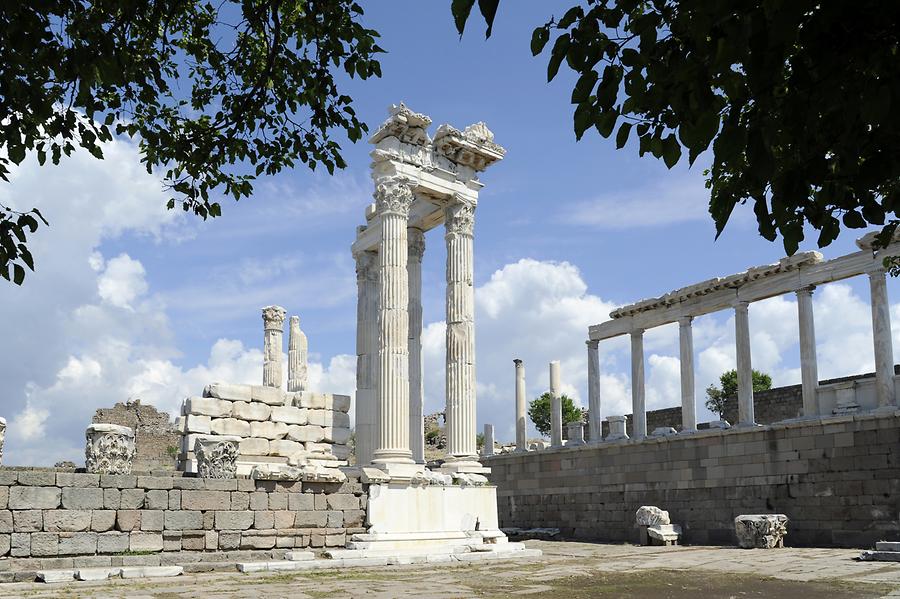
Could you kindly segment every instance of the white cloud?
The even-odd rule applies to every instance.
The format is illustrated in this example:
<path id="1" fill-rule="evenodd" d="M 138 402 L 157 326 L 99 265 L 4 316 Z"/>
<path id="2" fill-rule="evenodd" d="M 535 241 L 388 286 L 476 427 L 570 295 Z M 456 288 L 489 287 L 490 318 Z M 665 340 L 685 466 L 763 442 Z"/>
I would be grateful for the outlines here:
<path id="1" fill-rule="evenodd" d="M 101 299 L 113 306 L 133 310 L 132 303 L 140 296 L 147 292 L 148 286 L 145 277 L 145 269 L 140 262 L 123 253 L 107 262 L 104 270 L 98 279 L 98 292 Z M 92 262 L 92 269 L 96 262 Z"/>

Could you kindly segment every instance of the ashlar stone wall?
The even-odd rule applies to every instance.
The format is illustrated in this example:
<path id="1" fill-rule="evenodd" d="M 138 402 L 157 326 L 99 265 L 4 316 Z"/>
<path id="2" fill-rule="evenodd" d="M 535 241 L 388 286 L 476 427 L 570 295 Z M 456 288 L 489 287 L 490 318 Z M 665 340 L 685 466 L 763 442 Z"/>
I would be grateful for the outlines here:
<path id="1" fill-rule="evenodd" d="M 344 546 L 348 535 L 364 531 L 367 500 L 362 484 L 352 479 L 344 483 L 310 483 L 257 480 L 243 478 L 220 480 L 188 477 L 175 473 L 160 475 L 104 475 L 55 471 L 51 469 L 21 469 L 0 468 L 0 557 L 41 558 L 64 556 L 107 555 L 140 552 L 206 551 Z"/>
<path id="2" fill-rule="evenodd" d="M 633 514 L 641 505 L 655 505 L 669 512 L 673 522 L 682 525 L 684 544 L 735 544 L 733 519 L 740 514 L 783 513 L 789 517 L 787 545 L 871 548 L 878 540 L 900 540 L 900 411 L 885 415 L 862 414 L 741 429 L 703 431 L 690 435 L 500 455 L 483 460 L 492 470 L 491 482 L 497 485 L 500 527 L 540 528 L 555 527 L 567 538 L 620 542 L 637 540 Z"/>
<path id="3" fill-rule="evenodd" d="M 117 403 L 111 408 L 101 408 L 96 410 L 91 422 L 113 424 L 132 428 L 135 434 L 135 448 L 134 469 L 141 471 L 176 470 L 176 460 L 181 440 L 181 436 L 176 429 L 168 413 L 159 411 L 151 404 L 142 404 L 140 400 L 124 402 Z"/>

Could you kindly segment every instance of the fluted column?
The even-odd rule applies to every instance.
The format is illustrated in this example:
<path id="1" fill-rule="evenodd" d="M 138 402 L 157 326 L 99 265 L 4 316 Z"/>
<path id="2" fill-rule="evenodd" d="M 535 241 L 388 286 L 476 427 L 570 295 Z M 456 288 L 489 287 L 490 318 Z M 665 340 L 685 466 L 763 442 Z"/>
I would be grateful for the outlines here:
<path id="1" fill-rule="evenodd" d="M 739 301 L 734 304 L 735 318 L 736 357 L 738 387 L 738 426 L 755 426 L 752 371 L 748 303 L 744 301 Z"/>
<path id="2" fill-rule="evenodd" d="M 409 210 L 413 197 L 408 181 L 397 176 L 378 180 L 375 193 L 377 217 L 380 221 L 380 250 L 378 256 L 378 356 L 376 376 L 377 431 L 373 462 L 382 465 L 413 463 L 409 440 L 409 365 L 408 342 L 409 316 L 408 312 L 407 225 Z"/>
<path id="3" fill-rule="evenodd" d="M 407 230 L 408 242 L 408 259 L 407 268 L 409 284 L 409 301 L 408 305 L 409 323 L 408 345 L 409 349 L 409 373 L 410 385 L 409 389 L 410 447 L 414 462 L 421 464 L 425 464 L 425 452 L 423 406 L 424 397 L 423 380 L 422 332 L 423 324 L 422 299 L 422 260 L 425 248 L 424 231 L 410 226 Z"/>
<path id="4" fill-rule="evenodd" d="M 798 303 L 799 337 L 802 390 L 802 409 L 804 417 L 813 417 L 819 414 L 817 396 L 818 376 L 813 306 L 812 299 L 813 285 L 796 291 Z"/>
<path id="5" fill-rule="evenodd" d="M 524 362 L 520 359 L 515 359 L 515 381 L 516 447 L 516 451 L 527 451 L 526 395 L 525 374 Z"/>
<path id="6" fill-rule="evenodd" d="M 679 319 L 680 378 L 681 386 L 682 420 L 682 433 L 690 433 L 696 431 L 696 411 L 695 388 L 694 356 L 692 330 L 692 316 L 684 316 Z"/>
<path id="7" fill-rule="evenodd" d="M 474 292 L 473 241 L 475 204 L 455 198 L 445 211 L 446 245 L 447 249 L 446 330 L 446 381 L 447 461 L 478 466 L 476 446 L 475 344 L 474 333 Z"/>
<path id="8" fill-rule="evenodd" d="M 631 332 L 631 379 L 632 401 L 632 438 L 637 439 L 645 438 L 647 434 L 645 394 L 645 386 L 643 340 L 643 329 Z"/>
<path id="9" fill-rule="evenodd" d="M 369 250 L 355 254 L 358 291 L 356 347 L 357 347 L 355 432 L 356 436 L 356 457 L 358 466 L 368 464 L 372 461 L 375 441 L 374 437 L 376 412 L 374 364 L 377 358 L 378 320 L 378 289 L 377 254 Z"/>
<path id="10" fill-rule="evenodd" d="M 589 435 L 591 444 L 602 442 L 602 422 L 601 409 L 599 351 L 598 352 L 599 341 L 595 340 L 590 340 L 586 342 L 588 350 L 588 388 L 589 410 Z"/>
<path id="11" fill-rule="evenodd" d="M 890 320 L 890 309 L 884 270 L 879 269 L 868 273 L 870 285 L 872 318 L 876 381 L 876 395 L 878 407 L 895 406 L 895 399 L 893 378 L 894 372 L 891 325 Z"/>
<path id="12" fill-rule="evenodd" d="M 301 329 L 299 316 L 291 316 L 289 324 L 288 376 L 287 387 L 287 392 L 298 392 L 306 390 L 308 379 L 308 339 Z"/>
<path id="13" fill-rule="evenodd" d="M 551 410 L 551 447 L 560 447 L 563 445 L 562 432 L 562 407 L 561 394 L 560 371 L 560 361 L 551 361 L 549 366 L 550 378 Z"/>
<path id="14" fill-rule="evenodd" d="M 262 316 L 264 323 L 264 349 L 263 386 L 282 388 L 283 327 L 286 313 L 284 308 L 277 306 L 268 306 L 262 309 Z"/>

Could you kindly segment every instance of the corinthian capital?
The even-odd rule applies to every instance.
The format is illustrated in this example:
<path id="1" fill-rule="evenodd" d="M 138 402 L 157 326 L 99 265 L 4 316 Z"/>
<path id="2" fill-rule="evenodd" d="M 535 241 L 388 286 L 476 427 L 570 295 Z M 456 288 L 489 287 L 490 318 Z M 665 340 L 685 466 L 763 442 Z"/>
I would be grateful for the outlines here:
<path id="1" fill-rule="evenodd" d="M 262 310 L 262 315 L 265 330 L 279 330 L 283 331 L 283 328 L 286 312 L 283 307 L 274 305 L 265 307 Z"/>
<path id="2" fill-rule="evenodd" d="M 461 201 L 455 201 L 445 208 L 445 226 L 447 234 L 457 234 L 472 235 L 474 230 L 474 217 L 475 205 L 469 202 Z"/>
<path id="3" fill-rule="evenodd" d="M 421 260 L 424 254 L 425 248 L 425 243 L 424 232 L 420 229 L 413 227 L 407 228 L 408 240 L 408 254 L 410 259 L 416 259 Z"/>
<path id="4" fill-rule="evenodd" d="M 378 213 L 395 213 L 404 216 L 408 216 L 410 207 L 413 200 L 412 183 L 408 178 L 397 176 L 390 177 L 384 177 L 376 180 L 376 189 L 374 196 L 376 203 L 376 209 Z"/>

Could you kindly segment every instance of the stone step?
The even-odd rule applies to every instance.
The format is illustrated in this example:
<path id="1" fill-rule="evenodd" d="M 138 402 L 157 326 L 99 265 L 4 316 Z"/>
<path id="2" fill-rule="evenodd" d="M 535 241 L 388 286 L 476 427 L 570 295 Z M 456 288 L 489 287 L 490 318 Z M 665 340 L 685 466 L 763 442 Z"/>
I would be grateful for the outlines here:
<path id="1" fill-rule="evenodd" d="M 76 570 L 75 574 L 75 578 L 80 581 L 93 581 L 106 580 L 111 577 L 118 577 L 122 569 L 117 567 L 115 568 L 85 568 Z"/>
<path id="2" fill-rule="evenodd" d="M 184 570 L 182 566 L 144 566 L 140 567 L 121 567 L 121 575 L 122 579 L 131 578 L 168 577 L 172 577 L 182 575 Z"/>
<path id="3" fill-rule="evenodd" d="M 288 551 L 285 555 L 285 559 L 291 561 L 304 561 L 311 560 L 315 558 L 315 554 L 310 551 Z"/>
<path id="4" fill-rule="evenodd" d="M 900 542 L 896 541 L 878 541 L 876 544 L 876 550 L 879 551 L 896 552 L 900 552 Z"/>
<path id="5" fill-rule="evenodd" d="M 875 561 L 896 562 L 900 562 L 900 551 L 869 551 L 867 550 L 862 552 L 859 558 L 862 561 Z"/>
<path id="6" fill-rule="evenodd" d="M 41 570 L 36 573 L 36 577 L 38 581 L 46 583 L 72 582 L 75 578 L 75 570 Z"/>

